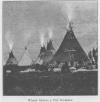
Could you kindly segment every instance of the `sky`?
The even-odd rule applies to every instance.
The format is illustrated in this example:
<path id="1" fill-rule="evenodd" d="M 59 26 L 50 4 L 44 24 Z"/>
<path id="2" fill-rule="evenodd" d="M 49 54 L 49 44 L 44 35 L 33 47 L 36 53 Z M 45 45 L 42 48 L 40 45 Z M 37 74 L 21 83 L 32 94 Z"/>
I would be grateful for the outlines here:
<path id="1" fill-rule="evenodd" d="M 3 10 L 2 14 L 3 16 L 3 21 L 2 28 L 3 26 L 2 33 L 3 55 L 3 64 L 5 64 L 7 59 L 8 59 L 10 49 L 8 43 L 12 41 L 13 43 L 13 47 L 12 49 L 15 56 L 18 61 L 19 61 L 22 56 L 24 52 L 25 46 L 27 46 L 28 51 L 32 60 L 34 60 L 38 57 L 41 45 L 41 35 L 44 36 L 44 41 L 45 47 L 49 38 L 49 34 L 53 35 L 52 36 L 52 41 L 55 49 L 56 51 L 59 47 L 67 31 L 66 32 L 66 28 L 67 22 L 65 21 L 69 19 L 70 22 L 72 22 L 73 30 L 74 33 L 82 47 L 86 53 L 96 45 L 97 43 L 98 36 L 97 27 L 98 20 L 97 15 L 97 1 L 95 0 L 96 1 L 91 0 L 93 1 L 3 1 Z M 9 38 L 9 42 L 7 39 Z M 8 34 L 9 37 L 7 37 Z"/>

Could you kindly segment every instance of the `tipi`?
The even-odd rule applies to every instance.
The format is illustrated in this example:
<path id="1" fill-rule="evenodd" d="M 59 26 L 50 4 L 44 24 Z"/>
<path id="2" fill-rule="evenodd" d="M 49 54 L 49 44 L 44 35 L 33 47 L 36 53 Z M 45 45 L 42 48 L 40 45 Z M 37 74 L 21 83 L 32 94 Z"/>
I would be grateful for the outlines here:
<path id="1" fill-rule="evenodd" d="M 43 44 L 43 47 L 41 47 L 40 52 L 40 54 L 45 52 L 46 50 L 45 46 Z"/>
<path id="2" fill-rule="evenodd" d="M 51 39 L 47 44 L 47 50 L 54 50 L 54 49 Z"/>
<path id="3" fill-rule="evenodd" d="M 72 61 L 76 62 L 81 61 L 89 61 L 89 60 L 86 54 L 82 48 L 74 34 L 73 29 L 72 31 L 71 23 L 69 23 L 69 29 L 68 27 L 67 32 L 59 48 L 55 54 L 51 62 L 49 63 L 53 62 L 51 63 L 55 62 L 59 62 L 62 63 L 66 61 L 68 62 Z"/>
<path id="4" fill-rule="evenodd" d="M 36 58 L 37 63 L 42 64 L 44 63 L 45 64 L 50 61 L 51 61 L 52 57 L 53 59 L 54 52 L 54 48 L 52 44 L 52 43 L 51 39 L 47 44 L 47 48 L 46 50 L 45 46 L 44 46 L 40 48 L 44 51 L 41 51 L 40 49 L 40 53 L 37 59 Z M 43 49 L 44 49 L 45 50 L 43 50 Z"/>
<path id="5" fill-rule="evenodd" d="M 40 53 L 36 59 L 35 62 L 36 63 L 41 64 L 39 65 L 43 64 L 43 62 L 41 58 L 41 56 L 43 56 L 46 51 L 46 49 L 44 45 L 42 47 L 41 45 Z"/>
<path id="6" fill-rule="evenodd" d="M 27 47 L 25 47 L 25 52 L 24 52 L 22 57 L 18 64 L 20 66 L 28 66 L 32 65 L 33 62 L 32 59 L 31 59 L 29 54 L 27 50 Z"/>
<path id="7" fill-rule="evenodd" d="M 6 65 L 17 65 L 18 62 L 17 61 L 13 54 L 12 50 L 9 54 L 9 57 L 6 63 Z"/>

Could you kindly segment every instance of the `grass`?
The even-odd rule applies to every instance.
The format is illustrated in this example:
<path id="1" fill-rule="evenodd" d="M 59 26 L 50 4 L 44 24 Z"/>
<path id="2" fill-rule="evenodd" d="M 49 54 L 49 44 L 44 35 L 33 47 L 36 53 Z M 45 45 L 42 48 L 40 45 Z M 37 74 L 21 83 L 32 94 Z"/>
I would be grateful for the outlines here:
<path id="1" fill-rule="evenodd" d="M 98 78 L 97 76 L 98 72 L 94 72 L 90 71 L 92 72 L 86 72 L 68 73 L 66 72 L 65 74 L 59 73 L 41 72 L 43 73 L 34 72 L 19 74 L 20 73 L 15 73 L 6 77 L 4 77 L 3 82 L 4 82 L 4 86 L 3 91 L 4 89 L 4 95 L 8 96 L 9 95 L 40 95 L 38 96 L 43 95 L 41 96 L 46 95 L 97 95 L 98 93 Z"/>

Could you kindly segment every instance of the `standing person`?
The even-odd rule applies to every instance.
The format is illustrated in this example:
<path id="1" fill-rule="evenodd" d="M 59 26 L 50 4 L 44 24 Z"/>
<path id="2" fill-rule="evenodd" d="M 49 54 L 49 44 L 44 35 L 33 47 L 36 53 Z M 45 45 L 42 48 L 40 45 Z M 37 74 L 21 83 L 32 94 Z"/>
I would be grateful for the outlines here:
<path id="1" fill-rule="evenodd" d="M 61 69 L 61 73 L 65 73 L 65 65 L 64 63 Z"/>
<path id="2" fill-rule="evenodd" d="M 66 60 L 65 65 L 68 73 L 69 72 L 70 72 L 68 63 L 67 62 Z"/>
<path id="3" fill-rule="evenodd" d="M 66 69 L 68 73 L 70 71 L 69 68 L 67 61 L 66 61 L 64 65 L 63 64 L 61 72 L 64 73 L 66 72 Z"/>
<path id="4" fill-rule="evenodd" d="M 71 63 L 71 67 L 73 67 L 74 62 L 73 61 L 69 62 Z"/>

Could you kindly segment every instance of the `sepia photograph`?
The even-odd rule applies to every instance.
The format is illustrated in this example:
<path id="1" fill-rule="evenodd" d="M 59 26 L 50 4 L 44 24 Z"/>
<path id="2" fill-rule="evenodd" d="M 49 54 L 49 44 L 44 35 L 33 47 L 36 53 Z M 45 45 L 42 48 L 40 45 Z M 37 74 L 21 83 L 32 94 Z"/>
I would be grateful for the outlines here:
<path id="1" fill-rule="evenodd" d="M 90 96 L 90 97 L 94 96 L 98 96 L 98 1 L 96 0 L 80 0 L 82 1 L 76 0 L 62 0 L 57 1 L 3 1 L 2 4 L 2 69 L 3 78 L 2 76 L 3 86 L 3 96 Z M 56 101 L 51 101 L 54 102 Z"/>

